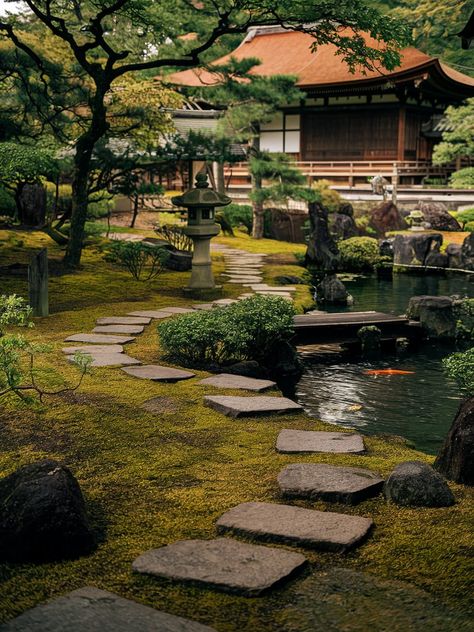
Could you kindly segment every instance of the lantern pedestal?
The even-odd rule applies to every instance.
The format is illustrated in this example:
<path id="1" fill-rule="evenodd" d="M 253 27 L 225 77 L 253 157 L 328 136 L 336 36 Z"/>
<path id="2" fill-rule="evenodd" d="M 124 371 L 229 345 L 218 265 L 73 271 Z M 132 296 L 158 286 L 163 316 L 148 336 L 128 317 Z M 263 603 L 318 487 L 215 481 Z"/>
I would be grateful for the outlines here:
<path id="1" fill-rule="evenodd" d="M 204 291 L 214 291 L 222 288 L 215 285 L 212 269 L 212 263 L 210 253 L 210 240 L 220 232 L 220 227 L 216 224 L 211 225 L 189 226 L 184 228 L 183 232 L 193 240 L 194 247 L 191 276 L 188 286 L 184 289 L 186 293 L 202 293 Z"/>

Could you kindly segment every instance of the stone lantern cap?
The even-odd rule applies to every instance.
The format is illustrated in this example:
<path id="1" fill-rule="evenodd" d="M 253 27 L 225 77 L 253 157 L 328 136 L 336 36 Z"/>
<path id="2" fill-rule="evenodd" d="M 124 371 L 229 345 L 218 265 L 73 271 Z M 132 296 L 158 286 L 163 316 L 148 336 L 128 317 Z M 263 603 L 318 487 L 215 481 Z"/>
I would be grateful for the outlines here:
<path id="1" fill-rule="evenodd" d="M 187 191 L 183 195 L 172 197 L 172 204 L 176 206 L 181 206 L 189 209 L 196 208 L 222 207 L 231 203 L 231 198 L 214 190 L 209 187 L 209 182 L 205 173 L 201 173 L 196 175 L 196 187 Z"/>

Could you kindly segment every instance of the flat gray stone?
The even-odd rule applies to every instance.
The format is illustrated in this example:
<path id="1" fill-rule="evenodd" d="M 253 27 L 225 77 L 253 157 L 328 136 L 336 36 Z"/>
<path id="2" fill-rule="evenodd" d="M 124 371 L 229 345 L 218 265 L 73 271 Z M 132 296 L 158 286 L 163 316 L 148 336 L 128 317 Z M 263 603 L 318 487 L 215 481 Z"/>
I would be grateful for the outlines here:
<path id="1" fill-rule="evenodd" d="M 122 366 L 139 365 L 142 362 L 123 353 L 99 353 L 101 354 L 91 355 L 92 361 L 90 366 L 95 367 Z M 74 363 L 74 355 L 70 355 L 66 358 L 72 363 Z"/>
<path id="2" fill-rule="evenodd" d="M 105 335 L 94 334 L 86 333 L 81 333 L 72 335 L 65 339 L 66 342 L 81 342 L 95 344 L 110 344 L 114 345 L 118 344 L 122 345 L 131 342 L 135 340 L 135 337 L 131 336 Z"/>
<path id="3" fill-rule="evenodd" d="M 176 307 L 164 307 L 160 309 L 171 314 L 179 314 L 192 313 L 194 310 L 190 308 Z"/>
<path id="4" fill-rule="evenodd" d="M 0 626 L 1 632 L 215 632 L 214 629 L 196 622 L 169 614 L 118 596 L 112 593 L 92 587 L 85 587 L 71 592 L 48 603 L 28 610 L 16 618 Z"/>
<path id="5" fill-rule="evenodd" d="M 216 306 L 212 303 L 203 303 L 205 304 L 201 304 L 193 305 L 193 310 L 204 311 L 209 311 L 211 310 Z"/>
<path id="6" fill-rule="evenodd" d="M 228 279 L 227 283 L 233 284 L 237 284 L 252 283 L 257 282 L 262 279 L 258 277 L 232 277 Z"/>
<path id="7" fill-rule="evenodd" d="M 278 483 L 283 496 L 291 498 L 304 498 L 349 504 L 355 504 L 376 495 L 382 491 L 384 480 L 378 474 L 364 468 L 337 466 L 326 464 L 299 463 L 289 465 L 282 470 L 278 476 Z"/>
<path id="8" fill-rule="evenodd" d="M 187 581 L 249 596 L 256 596 L 287 578 L 307 562 L 303 555 L 280 549 L 243 543 L 225 537 L 212 540 L 186 540 L 145 552 L 133 562 L 132 569 L 140 573 L 149 574 L 174 580 Z"/>
<path id="9" fill-rule="evenodd" d="M 102 317 L 97 319 L 96 322 L 97 325 L 148 325 L 151 321 L 151 317 L 125 316 L 117 316 L 115 317 Z"/>
<path id="10" fill-rule="evenodd" d="M 142 333 L 144 329 L 144 325 L 101 325 L 96 327 L 91 331 L 94 333 L 101 333 L 124 334 L 138 334 Z"/>
<path id="11" fill-rule="evenodd" d="M 224 299 L 218 299 L 214 301 L 213 302 L 214 305 L 223 306 L 225 306 L 230 305 L 237 302 L 235 299 L 226 298 Z"/>
<path id="12" fill-rule="evenodd" d="M 194 373 L 170 367 L 157 365 L 145 365 L 137 367 L 125 368 L 122 370 L 134 377 L 155 381 L 166 382 L 174 382 L 191 378 L 195 376 Z"/>
<path id="13" fill-rule="evenodd" d="M 123 353 L 123 345 L 117 345 L 111 344 L 109 345 L 83 345 L 71 346 L 63 348 L 61 351 L 67 355 L 72 355 L 77 352 L 86 353 L 95 356 L 104 353 L 110 354 L 111 353 Z"/>
<path id="14" fill-rule="evenodd" d="M 270 541 L 282 542 L 301 545 L 326 551 L 343 552 L 360 544 L 368 534 L 373 524 L 371 519 L 362 517 L 330 512 L 324 512 L 286 505 L 258 502 L 246 502 L 233 508 L 221 516 L 216 524 L 218 533 L 232 533 Z"/>
<path id="15" fill-rule="evenodd" d="M 365 452 L 364 442 L 362 436 L 354 433 L 311 431 L 284 429 L 279 434 L 276 447 L 277 451 L 284 453 L 298 453 L 313 452 L 344 453 L 361 454 Z"/>
<path id="16" fill-rule="evenodd" d="M 270 286 L 266 284 L 256 284 L 251 286 L 254 291 L 258 291 L 285 292 L 292 292 L 296 291 L 296 286 Z"/>
<path id="17" fill-rule="evenodd" d="M 261 396 L 255 397 L 223 396 L 204 396 L 204 403 L 205 405 L 226 415 L 233 418 L 266 415 L 283 414 L 303 411 L 303 407 L 289 399 L 282 397 Z"/>
<path id="18" fill-rule="evenodd" d="M 199 383 L 203 385 L 210 385 L 218 388 L 237 389 L 242 389 L 259 392 L 267 390 L 276 386 L 275 382 L 269 380 L 257 379 L 231 374 L 226 374 L 224 373 L 203 379 Z"/>
<path id="19" fill-rule="evenodd" d="M 148 317 L 152 319 L 162 319 L 170 317 L 172 313 L 162 310 L 140 310 L 132 312 L 128 314 L 129 316 Z"/>

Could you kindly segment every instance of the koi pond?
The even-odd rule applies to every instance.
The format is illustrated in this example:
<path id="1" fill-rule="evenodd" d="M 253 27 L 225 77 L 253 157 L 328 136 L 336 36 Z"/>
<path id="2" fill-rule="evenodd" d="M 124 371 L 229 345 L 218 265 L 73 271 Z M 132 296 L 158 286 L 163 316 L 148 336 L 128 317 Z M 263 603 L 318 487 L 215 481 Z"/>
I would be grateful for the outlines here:
<path id="1" fill-rule="evenodd" d="M 324 421 L 355 429 L 364 434 L 388 434 L 401 436 L 411 441 L 415 448 L 430 454 L 436 454 L 450 426 L 460 401 L 459 389 L 444 375 L 441 360 L 454 350 L 451 346 L 427 342 L 415 351 L 389 355 L 383 354 L 380 359 L 367 361 L 343 354 L 330 347 L 301 347 L 301 358 L 304 364 L 304 374 L 296 387 L 296 398 L 308 414 Z M 354 305 L 336 311 L 379 311 L 398 314 L 404 313 L 410 297 L 421 294 L 474 296 L 474 284 L 465 277 L 419 276 L 400 274 L 393 281 L 360 276 L 344 283 L 355 300 Z M 395 369 L 394 373 L 382 373 L 388 369 Z"/>

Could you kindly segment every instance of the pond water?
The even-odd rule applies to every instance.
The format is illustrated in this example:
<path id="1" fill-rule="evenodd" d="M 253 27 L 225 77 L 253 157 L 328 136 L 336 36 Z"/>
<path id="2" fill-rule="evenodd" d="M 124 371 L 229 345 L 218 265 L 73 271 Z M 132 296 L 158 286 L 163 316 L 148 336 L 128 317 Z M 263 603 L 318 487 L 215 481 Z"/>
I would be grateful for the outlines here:
<path id="1" fill-rule="evenodd" d="M 381 356 L 381 360 L 365 361 L 338 352 L 333 348 L 301 347 L 301 356 L 306 370 L 296 387 L 296 400 L 304 406 L 308 414 L 323 421 L 353 428 L 364 434 L 389 434 L 402 436 L 411 441 L 417 449 L 430 454 L 436 454 L 444 439 L 459 404 L 459 392 L 455 384 L 449 381 L 442 369 L 441 360 L 453 351 L 452 347 L 433 343 L 425 343 L 415 352 Z M 404 312 L 411 296 L 420 294 L 443 295 L 459 294 L 474 297 L 474 285 L 461 275 L 452 277 L 422 276 L 396 275 L 393 280 L 378 280 L 374 277 L 360 277 L 346 284 L 347 289 L 355 298 L 354 306 L 336 311 L 366 311 L 373 310 L 400 314 Z M 367 371 L 387 368 L 413 372 L 406 375 L 369 375 Z"/>

